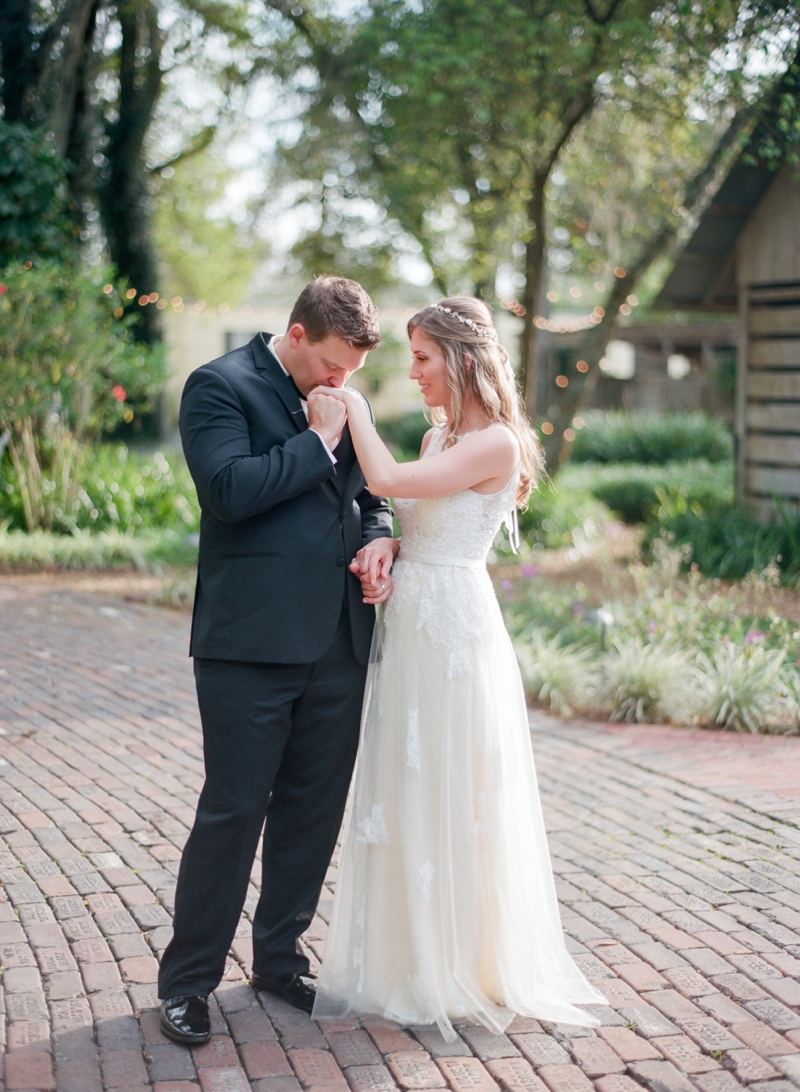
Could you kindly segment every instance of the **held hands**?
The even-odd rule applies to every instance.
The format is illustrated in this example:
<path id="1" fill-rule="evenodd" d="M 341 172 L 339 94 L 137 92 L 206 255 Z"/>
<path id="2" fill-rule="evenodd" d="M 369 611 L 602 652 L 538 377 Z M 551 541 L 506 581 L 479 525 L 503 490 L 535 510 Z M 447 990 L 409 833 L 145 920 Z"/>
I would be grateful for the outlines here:
<path id="1" fill-rule="evenodd" d="M 307 401 L 308 407 L 308 420 L 309 428 L 317 432 L 329 448 L 339 441 L 347 418 L 347 406 L 344 400 L 328 396 L 322 393 L 330 388 L 317 388 L 309 394 Z"/>
<path id="2" fill-rule="evenodd" d="M 350 570 L 361 580 L 363 597 L 363 602 L 376 605 L 385 601 L 390 596 L 392 589 L 391 569 L 400 545 L 399 540 L 383 537 L 374 540 L 360 549 L 349 566 Z"/>

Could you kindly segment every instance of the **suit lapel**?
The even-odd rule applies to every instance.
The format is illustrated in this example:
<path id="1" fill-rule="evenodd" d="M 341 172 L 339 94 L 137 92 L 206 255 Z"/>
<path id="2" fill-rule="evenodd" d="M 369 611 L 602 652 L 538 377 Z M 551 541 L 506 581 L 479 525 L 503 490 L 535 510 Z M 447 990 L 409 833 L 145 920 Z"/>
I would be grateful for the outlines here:
<path id="1" fill-rule="evenodd" d="M 351 503 L 355 498 L 366 486 L 366 482 L 357 459 L 355 460 L 348 476 L 343 495 L 343 507 Z"/>
<path id="2" fill-rule="evenodd" d="M 256 368 L 264 380 L 271 386 L 282 402 L 298 431 L 304 431 L 309 426 L 296 388 L 293 382 L 283 371 L 269 344 L 272 335 L 267 333 L 259 333 L 250 343 Z"/>

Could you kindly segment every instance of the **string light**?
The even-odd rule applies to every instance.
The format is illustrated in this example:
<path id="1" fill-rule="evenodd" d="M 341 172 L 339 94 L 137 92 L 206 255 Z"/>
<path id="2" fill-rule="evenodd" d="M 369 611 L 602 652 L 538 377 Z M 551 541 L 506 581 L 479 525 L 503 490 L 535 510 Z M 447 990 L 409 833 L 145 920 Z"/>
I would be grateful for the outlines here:
<path id="1" fill-rule="evenodd" d="M 569 382 L 568 378 L 563 375 L 558 375 L 555 381 L 557 386 L 563 389 L 567 387 Z"/>
<path id="2" fill-rule="evenodd" d="M 596 315 L 596 309 L 588 316 L 584 316 L 559 320 L 553 320 L 538 316 L 534 320 L 534 325 L 538 328 L 555 334 L 572 333 L 588 329 L 596 325 L 601 321 L 602 315 Z"/>
<path id="3" fill-rule="evenodd" d="M 550 422 L 546 421 L 541 424 L 541 431 L 546 435 L 551 435 L 554 430 L 554 426 Z"/>
<path id="4" fill-rule="evenodd" d="M 543 316 L 536 316 L 533 321 L 537 329 L 545 330 L 551 333 L 559 334 L 580 332 L 598 324 L 605 315 L 605 310 L 597 305 L 588 316 L 566 317 L 559 319 L 550 319 Z M 525 316 L 526 308 L 514 298 L 500 300 L 502 309 L 508 310 L 520 317 Z M 548 298 L 553 302 L 559 298 L 556 292 L 548 293 Z M 576 287 L 569 291 L 574 295 L 579 295 L 581 290 Z"/>

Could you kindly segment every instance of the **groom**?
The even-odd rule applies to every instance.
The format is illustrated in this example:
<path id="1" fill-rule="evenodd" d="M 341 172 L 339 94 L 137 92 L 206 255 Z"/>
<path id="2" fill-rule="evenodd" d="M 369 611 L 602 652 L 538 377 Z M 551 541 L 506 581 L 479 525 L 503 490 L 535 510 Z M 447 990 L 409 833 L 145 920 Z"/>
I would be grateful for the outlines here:
<path id="1" fill-rule="evenodd" d="M 210 1039 L 207 996 L 219 984 L 244 903 L 258 841 L 263 830 L 262 886 L 253 921 L 253 987 L 273 992 L 311 1012 L 315 987 L 297 939 L 310 925 L 339 830 L 356 753 L 375 604 L 389 596 L 390 580 L 377 587 L 349 572 L 348 563 L 366 543 L 370 554 L 391 553 L 392 515 L 387 500 L 370 495 L 355 457 L 342 401 L 309 393 L 321 385 L 342 387 L 380 341 L 376 308 L 360 284 L 340 278 L 320 277 L 306 287 L 294 305 L 285 335 L 258 334 L 250 343 L 194 371 L 185 385 L 180 414 L 181 439 L 202 508 L 199 559 L 191 645 L 203 734 L 206 779 L 181 862 L 175 899 L 174 936 L 163 955 L 159 977 L 162 1032 L 174 1041 L 192 1045 Z"/>

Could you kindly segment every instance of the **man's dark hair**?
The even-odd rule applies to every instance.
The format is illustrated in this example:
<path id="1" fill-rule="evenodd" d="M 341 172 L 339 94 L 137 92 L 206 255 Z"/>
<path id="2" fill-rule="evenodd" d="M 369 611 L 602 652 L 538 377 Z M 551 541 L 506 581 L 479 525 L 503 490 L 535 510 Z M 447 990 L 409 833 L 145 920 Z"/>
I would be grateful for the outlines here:
<path id="1" fill-rule="evenodd" d="M 321 341 L 331 335 L 338 337 L 354 348 L 365 350 L 374 349 L 380 342 L 380 337 L 377 308 L 362 286 L 355 281 L 343 278 L 323 275 L 316 278 L 304 288 L 294 305 L 289 320 L 289 327 L 298 322 L 303 326 L 309 339 L 312 343 Z"/>

